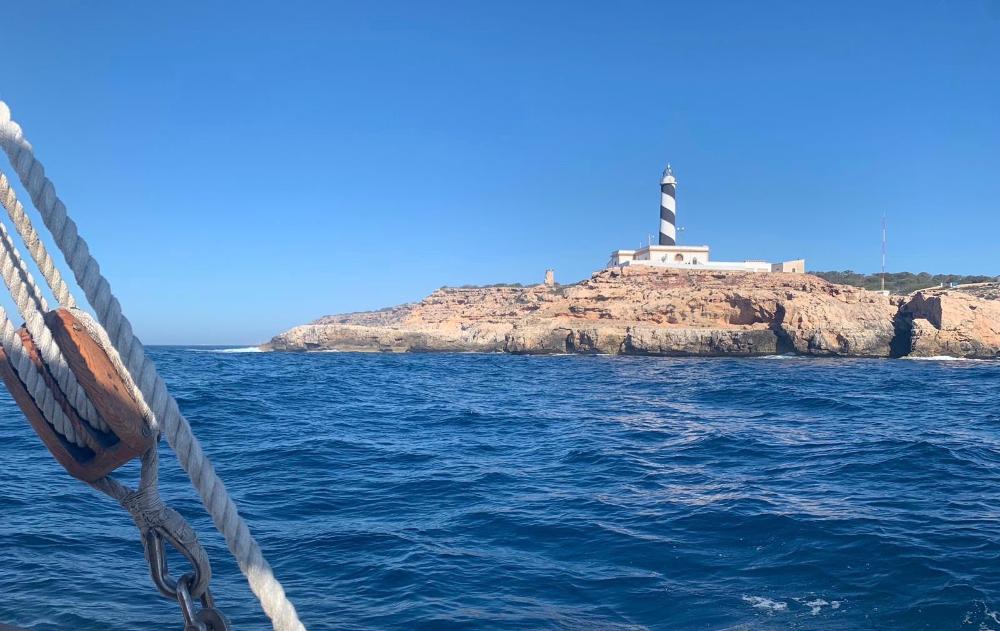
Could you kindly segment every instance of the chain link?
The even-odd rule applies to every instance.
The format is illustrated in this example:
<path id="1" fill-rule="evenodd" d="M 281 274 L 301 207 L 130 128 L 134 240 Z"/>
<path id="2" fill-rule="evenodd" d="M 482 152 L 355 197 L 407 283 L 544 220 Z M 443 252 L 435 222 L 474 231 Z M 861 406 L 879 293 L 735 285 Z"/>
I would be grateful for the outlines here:
<path id="1" fill-rule="evenodd" d="M 218 609 L 214 608 L 214 600 L 209 589 L 205 590 L 200 599 L 201 608 L 196 610 L 194 600 L 189 590 L 195 579 L 193 573 L 186 573 L 177 582 L 177 600 L 180 605 L 185 624 L 184 631 L 231 631 L 228 622 Z"/>
<path id="2" fill-rule="evenodd" d="M 200 595 L 194 597 L 192 589 L 201 583 L 202 570 L 196 560 L 166 531 L 159 528 L 150 528 L 145 535 L 146 553 L 152 579 L 157 588 L 164 597 L 178 601 L 184 621 L 184 631 L 231 631 L 228 620 L 216 607 L 210 590 L 206 585 Z M 166 541 L 168 541 L 192 563 L 193 571 L 184 574 L 176 580 L 170 576 L 166 554 Z M 196 599 L 200 604 L 200 609 L 196 604 Z"/>

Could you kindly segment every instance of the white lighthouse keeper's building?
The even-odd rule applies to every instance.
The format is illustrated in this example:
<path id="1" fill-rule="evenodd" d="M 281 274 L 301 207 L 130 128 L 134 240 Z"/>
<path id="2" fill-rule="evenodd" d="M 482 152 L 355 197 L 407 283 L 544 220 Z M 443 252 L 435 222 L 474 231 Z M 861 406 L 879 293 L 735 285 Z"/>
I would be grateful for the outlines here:
<path id="1" fill-rule="evenodd" d="M 710 260 L 710 248 L 706 245 L 689 246 L 677 244 L 677 232 L 676 221 L 677 213 L 676 194 L 677 182 L 673 175 L 671 167 L 668 163 L 661 180 L 660 227 L 658 245 L 651 245 L 635 250 L 616 250 L 612 252 L 608 267 L 635 265 L 644 265 L 671 268 L 717 270 L 724 271 L 781 272 L 803 273 L 805 269 L 805 260 L 801 259 L 772 264 L 761 260 L 746 260 L 742 262 L 719 262 Z"/>

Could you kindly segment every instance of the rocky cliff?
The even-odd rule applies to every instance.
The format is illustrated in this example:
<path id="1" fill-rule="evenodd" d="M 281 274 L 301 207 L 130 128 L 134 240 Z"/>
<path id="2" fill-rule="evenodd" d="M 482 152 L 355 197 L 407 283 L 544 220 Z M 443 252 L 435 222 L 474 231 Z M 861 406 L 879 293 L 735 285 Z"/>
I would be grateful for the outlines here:
<path id="1" fill-rule="evenodd" d="M 919 292 L 908 297 L 888 296 L 858 288 L 833 284 L 809 275 L 666 270 L 639 266 L 602 270 L 573 286 L 442 288 L 419 302 L 379 311 L 328 316 L 282 333 L 263 346 L 264 350 L 291 351 L 324 350 L 363 351 L 467 351 L 525 353 L 589 353 L 655 355 L 709 355 L 746 356 L 793 352 L 808 355 L 872 357 L 950 355 L 965 357 L 1000 357 L 1000 301 L 958 290 Z"/>
<path id="2" fill-rule="evenodd" d="M 907 342 L 908 354 L 914 356 L 948 356 L 972 358 L 1000 358 L 1000 283 L 978 285 L 965 290 L 958 288 L 950 290 L 932 290 L 917 292 L 908 298 L 901 307 L 899 317 L 901 331 L 909 336 Z"/>

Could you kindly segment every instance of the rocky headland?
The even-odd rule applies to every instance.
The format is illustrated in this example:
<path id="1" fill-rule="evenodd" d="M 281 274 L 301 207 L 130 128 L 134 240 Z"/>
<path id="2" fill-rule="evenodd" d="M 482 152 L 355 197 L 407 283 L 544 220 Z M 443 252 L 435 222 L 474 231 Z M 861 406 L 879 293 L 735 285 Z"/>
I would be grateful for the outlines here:
<path id="1" fill-rule="evenodd" d="M 439 289 L 419 302 L 377 311 L 327 316 L 277 335 L 261 348 L 274 351 L 308 351 L 321 350 L 415 352 L 475 351 L 531 354 L 582 353 L 682 356 L 748 356 L 793 353 L 806 355 L 870 357 L 949 356 L 968 358 L 1000 358 L 1000 287 L 997 283 L 919 291 L 907 296 L 889 296 L 859 288 L 834 284 L 807 274 L 692 271 L 634 266 L 601 270 L 576 285 L 501 286 Z"/>

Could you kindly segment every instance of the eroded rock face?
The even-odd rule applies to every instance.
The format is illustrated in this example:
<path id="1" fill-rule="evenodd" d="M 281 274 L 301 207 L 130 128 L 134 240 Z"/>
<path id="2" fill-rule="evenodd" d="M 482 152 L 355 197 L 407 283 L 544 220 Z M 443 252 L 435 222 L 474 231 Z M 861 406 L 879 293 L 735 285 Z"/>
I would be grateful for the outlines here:
<path id="1" fill-rule="evenodd" d="M 909 343 L 909 354 L 915 356 L 948 356 L 970 358 L 1000 358 L 1000 300 L 979 298 L 974 293 L 961 291 L 921 291 L 913 294 L 901 309 L 901 315 L 913 323 Z"/>
<path id="2" fill-rule="evenodd" d="M 802 354 L 837 356 L 885 357 L 890 355 L 893 340 L 896 334 L 895 318 L 899 307 L 899 299 L 852 287 L 828 284 L 827 288 L 805 285 L 797 291 L 789 292 L 778 301 L 778 311 L 775 325 L 790 343 L 795 352 Z"/>
<path id="3" fill-rule="evenodd" d="M 581 353 L 669 355 L 762 355 L 787 352 L 813 355 L 882 357 L 911 353 L 926 355 L 947 354 L 969 357 L 996 356 L 1000 341 L 1000 303 L 957 291 L 920 292 L 908 298 L 891 297 L 853 287 L 835 285 L 809 275 L 666 270 L 644 267 L 600 270 L 582 283 L 570 286 L 442 288 L 419 302 L 380 311 L 329 316 L 278 335 L 265 348 L 269 350 L 464 351 L 524 353 Z"/>

